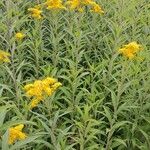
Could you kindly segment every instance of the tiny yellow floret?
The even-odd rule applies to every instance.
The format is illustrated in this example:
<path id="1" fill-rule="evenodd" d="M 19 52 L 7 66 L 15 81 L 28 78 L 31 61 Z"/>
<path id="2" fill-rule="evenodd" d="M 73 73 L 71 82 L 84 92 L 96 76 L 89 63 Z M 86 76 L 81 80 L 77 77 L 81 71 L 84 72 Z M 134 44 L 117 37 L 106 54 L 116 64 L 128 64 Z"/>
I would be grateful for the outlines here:
<path id="1" fill-rule="evenodd" d="M 24 127 L 24 125 L 22 124 L 19 125 L 14 127 L 9 128 L 9 142 L 8 140 L 9 144 L 13 144 L 14 142 L 18 140 L 22 140 L 26 138 L 28 136 L 26 134 L 22 132 L 22 130 Z"/>

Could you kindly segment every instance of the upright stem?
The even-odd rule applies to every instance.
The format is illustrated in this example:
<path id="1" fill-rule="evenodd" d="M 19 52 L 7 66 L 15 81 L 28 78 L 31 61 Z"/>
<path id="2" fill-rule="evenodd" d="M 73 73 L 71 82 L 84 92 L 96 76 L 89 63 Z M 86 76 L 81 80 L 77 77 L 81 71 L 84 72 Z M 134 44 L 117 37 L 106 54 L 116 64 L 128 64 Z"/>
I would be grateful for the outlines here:
<path id="1" fill-rule="evenodd" d="M 53 57 L 52 56 L 53 65 L 56 67 L 58 63 L 58 57 L 59 47 L 58 34 L 57 29 L 58 31 L 58 12 L 52 12 L 53 21 L 52 22 L 52 26 L 53 30 L 52 28 L 53 35 L 52 39 L 53 38 L 52 40 L 53 44 L 52 42 L 53 48 L 53 53 L 52 51 Z"/>
<path id="2" fill-rule="evenodd" d="M 126 70 L 127 68 L 126 69 L 127 65 L 126 60 L 125 60 L 122 65 L 121 76 L 120 82 L 118 86 L 118 88 L 117 92 L 118 90 L 117 95 L 117 106 L 114 110 L 113 118 L 111 123 L 110 124 L 110 130 L 108 134 L 106 146 L 105 150 L 109 150 L 110 148 L 111 143 L 112 143 L 111 139 L 113 134 L 113 129 L 112 131 L 113 127 L 114 123 L 115 125 L 115 121 L 117 118 L 117 111 L 121 95 L 122 94 L 121 91 L 123 87 L 123 82 L 124 84 Z"/>
<path id="3" fill-rule="evenodd" d="M 16 98 L 18 102 L 18 107 L 19 105 L 19 97 L 18 88 L 17 81 L 16 72 L 16 68 L 14 58 L 14 54 L 16 49 L 16 45 L 14 41 L 12 44 L 11 37 L 12 39 L 14 29 L 12 25 L 13 23 L 13 18 L 10 12 L 12 8 L 11 3 L 11 1 L 10 0 L 6 0 L 5 3 L 6 4 L 7 18 L 6 22 L 7 26 L 7 31 L 8 31 L 6 39 L 7 39 L 8 44 L 7 49 L 10 50 L 11 56 L 11 63 L 12 71 L 11 70 L 9 67 L 10 71 L 11 72 L 12 72 L 12 78 L 15 90 L 16 96 Z"/>
<path id="4" fill-rule="evenodd" d="M 36 71 L 35 69 L 36 73 L 36 77 L 39 78 L 39 74 L 40 64 L 39 60 L 40 61 L 39 59 L 40 57 L 41 39 L 40 40 L 41 36 L 40 34 L 41 32 L 41 22 L 38 22 L 41 20 L 36 20 L 35 25 L 35 32 L 36 32 L 33 38 L 35 38 L 34 45 L 34 53 L 35 57 Z"/>

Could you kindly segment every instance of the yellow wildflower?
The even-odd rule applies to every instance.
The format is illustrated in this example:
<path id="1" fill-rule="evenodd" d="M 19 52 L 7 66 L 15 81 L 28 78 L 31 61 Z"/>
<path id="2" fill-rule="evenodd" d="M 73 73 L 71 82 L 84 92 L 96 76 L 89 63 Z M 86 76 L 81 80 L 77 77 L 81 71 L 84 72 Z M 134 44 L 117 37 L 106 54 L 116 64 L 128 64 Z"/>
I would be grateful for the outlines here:
<path id="1" fill-rule="evenodd" d="M 7 52 L 0 50 L 0 62 L 10 62 L 9 56 L 11 55 Z"/>
<path id="2" fill-rule="evenodd" d="M 82 0 L 70 0 L 66 2 L 66 5 L 70 5 L 69 6 L 71 10 L 75 10 L 75 9 L 79 11 L 79 12 L 83 12 L 83 7 L 81 1 Z"/>
<path id="3" fill-rule="evenodd" d="M 31 12 L 31 16 L 36 19 L 41 19 L 42 18 L 41 14 L 42 12 L 40 8 L 41 7 L 36 6 L 33 8 L 29 8 L 28 11 Z"/>
<path id="4" fill-rule="evenodd" d="M 42 95 L 43 87 L 41 86 L 43 86 L 42 81 L 38 80 L 36 81 L 32 84 L 27 85 L 23 88 L 27 91 L 26 93 L 28 97 L 36 96 L 37 97 L 42 97 Z"/>
<path id="5" fill-rule="evenodd" d="M 101 6 L 97 4 L 94 2 L 90 4 L 92 5 L 92 7 L 91 12 L 103 14 L 104 12 L 101 7 Z"/>
<path id="6" fill-rule="evenodd" d="M 29 84 L 24 87 L 25 90 L 28 97 L 33 97 L 33 98 L 29 106 L 31 108 L 33 108 L 38 105 L 39 102 L 43 100 L 45 96 L 50 96 L 55 92 L 58 87 L 62 85 L 59 81 L 58 83 L 57 80 L 53 78 L 49 77 L 45 78 L 47 79 L 39 80 L 35 81 L 33 84 Z"/>
<path id="7" fill-rule="evenodd" d="M 9 142 L 8 140 L 9 144 L 13 144 L 16 140 L 22 140 L 26 138 L 28 136 L 26 134 L 22 132 L 22 130 L 24 126 L 25 125 L 21 124 L 15 127 L 11 127 L 9 130 Z"/>
<path id="8" fill-rule="evenodd" d="M 123 46 L 123 48 L 120 48 L 119 51 L 121 53 L 125 56 L 130 59 L 134 58 L 137 52 L 143 49 L 140 47 L 143 47 L 139 44 L 136 43 L 138 42 L 132 42 L 128 44 Z"/>
<path id="9" fill-rule="evenodd" d="M 25 36 L 26 35 L 20 32 L 17 32 L 15 36 L 16 39 L 18 40 L 22 40 Z"/>
<path id="10" fill-rule="evenodd" d="M 98 4 L 92 0 L 68 0 L 66 3 L 67 6 L 68 4 L 71 10 L 76 10 L 80 12 L 83 12 L 84 11 L 84 7 L 87 6 L 92 6 L 92 8 L 91 12 L 100 13 L 104 13 L 104 12 Z"/>
<path id="11" fill-rule="evenodd" d="M 50 10 L 51 9 L 66 9 L 66 8 L 64 5 L 63 7 L 62 0 L 47 0 L 45 3 L 45 5 L 48 7 L 46 8 Z"/>

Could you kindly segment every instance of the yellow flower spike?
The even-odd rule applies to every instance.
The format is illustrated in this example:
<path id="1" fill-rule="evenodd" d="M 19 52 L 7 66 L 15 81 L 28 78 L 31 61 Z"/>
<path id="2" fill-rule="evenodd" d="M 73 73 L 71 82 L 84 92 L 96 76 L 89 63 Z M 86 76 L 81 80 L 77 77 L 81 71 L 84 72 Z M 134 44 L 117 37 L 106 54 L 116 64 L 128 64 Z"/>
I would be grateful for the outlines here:
<path id="1" fill-rule="evenodd" d="M 133 53 L 139 52 L 137 51 L 142 50 L 142 46 L 139 44 L 136 43 L 138 42 L 132 42 L 124 46 L 126 49 L 130 49 Z"/>
<path id="2" fill-rule="evenodd" d="M 62 84 L 55 79 L 55 78 L 48 77 L 42 80 L 37 80 L 32 84 L 28 84 L 24 86 L 24 91 L 25 89 L 26 93 L 27 96 L 32 98 L 32 100 L 30 104 L 29 103 L 29 108 L 31 109 L 37 106 L 40 101 L 43 101 L 45 97 L 50 96 L 57 90 L 57 88 L 61 86 Z"/>
<path id="3" fill-rule="evenodd" d="M 35 8 L 29 8 L 28 11 L 30 12 L 32 17 L 36 19 L 42 19 L 42 15 L 41 17 L 42 12 L 40 8 L 37 6 L 33 7 Z"/>
<path id="4" fill-rule="evenodd" d="M 6 63 L 10 62 L 10 58 L 9 60 L 10 54 L 9 53 L 4 51 L 0 50 L 0 62 L 6 62 Z"/>
<path id="5" fill-rule="evenodd" d="M 19 125 L 14 127 L 9 128 L 9 142 L 8 140 L 9 144 L 13 144 L 16 140 L 22 140 L 26 138 L 28 136 L 26 134 L 22 132 L 22 130 L 24 127 L 24 125 L 22 124 Z"/>
<path id="6" fill-rule="evenodd" d="M 15 34 L 15 38 L 18 40 L 22 40 L 25 36 L 26 35 L 20 32 L 18 32 Z"/>
<path id="7" fill-rule="evenodd" d="M 41 96 L 43 91 L 43 85 L 42 81 L 38 80 L 34 82 L 33 87 L 34 88 L 32 88 L 29 90 L 28 90 L 27 94 L 33 96 Z"/>
<path id="8" fill-rule="evenodd" d="M 101 6 L 97 4 L 94 2 L 95 3 L 91 3 L 92 7 L 91 12 L 97 13 L 104 14 L 104 12 L 101 7 Z"/>
<path id="9" fill-rule="evenodd" d="M 140 51 L 141 49 L 142 51 L 142 47 L 139 43 L 138 45 L 137 42 L 132 42 L 128 44 L 123 46 L 123 47 L 118 50 L 121 54 L 130 59 L 133 59 L 136 55 L 136 53 Z"/>
<path id="10" fill-rule="evenodd" d="M 92 0 L 68 0 L 66 3 L 66 5 L 68 5 L 71 11 L 72 10 L 76 10 L 80 12 L 83 12 L 84 11 L 84 7 L 87 6 L 92 6 L 92 8 L 91 12 L 100 13 L 104 13 L 104 12 L 100 6 L 95 2 Z"/>
<path id="11" fill-rule="evenodd" d="M 70 0 L 66 2 L 66 6 L 67 4 L 69 6 L 71 10 L 76 10 L 74 9 L 81 10 L 82 9 L 80 0 Z"/>
<path id="12" fill-rule="evenodd" d="M 48 0 L 45 2 L 45 6 L 46 5 L 48 10 L 53 9 L 65 9 L 66 11 L 66 7 L 62 4 L 62 0 Z"/>

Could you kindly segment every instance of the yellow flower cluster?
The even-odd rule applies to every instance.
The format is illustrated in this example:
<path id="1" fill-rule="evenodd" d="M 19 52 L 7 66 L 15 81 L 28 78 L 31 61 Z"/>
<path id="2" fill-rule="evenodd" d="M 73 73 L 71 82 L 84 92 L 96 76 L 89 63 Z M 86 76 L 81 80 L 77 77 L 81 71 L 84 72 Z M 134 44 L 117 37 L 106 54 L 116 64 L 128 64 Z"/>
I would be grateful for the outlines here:
<path id="1" fill-rule="evenodd" d="M 25 125 L 22 124 L 18 125 L 14 127 L 9 128 L 9 140 L 8 138 L 9 142 L 8 140 L 9 144 L 13 144 L 16 140 L 22 140 L 26 138 L 28 136 L 26 134 L 22 132 L 22 129 L 25 127 L 23 126 Z"/>
<path id="2" fill-rule="evenodd" d="M 16 39 L 18 40 L 22 40 L 25 36 L 26 35 L 20 32 L 17 32 L 15 36 Z"/>
<path id="3" fill-rule="evenodd" d="M 0 62 L 10 62 L 9 56 L 11 55 L 7 52 L 0 50 Z"/>
<path id="4" fill-rule="evenodd" d="M 27 84 L 24 88 L 28 97 L 32 97 L 33 98 L 31 102 L 29 107 L 32 109 L 33 108 L 37 106 L 40 101 L 43 101 L 45 96 L 48 95 L 46 96 L 51 96 L 56 89 L 62 85 L 59 81 L 58 83 L 57 80 L 53 78 L 49 77 L 45 78 L 47 79 L 39 80 L 36 81 L 32 84 Z"/>
<path id="5" fill-rule="evenodd" d="M 143 47 L 139 44 L 136 43 L 138 42 L 132 42 L 128 44 L 123 46 L 123 48 L 121 48 L 120 47 L 119 52 L 122 54 L 126 57 L 130 59 L 134 58 L 137 52 L 138 52 L 143 49 L 140 47 Z"/>
<path id="6" fill-rule="evenodd" d="M 50 77 L 45 78 L 47 79 L 39 80 L 35 81 L 33 84 L 29 84 L 24 87 L 24 88 L 26 91 L 27 96 L 31 97 L 33 98 L 30 104 L 30 107 L 31 109 L 37 106 L 40 101 L 44 101 L 43 100 L 46 95 L 49 96 L 53 94 L 53 92 L 55 92 L 57 88 L 61 86 L 62 84 L 55 79 Z M 23 127 L 24 129 L 24 125 L 22 124 L 20 124 L 14 127 L 9 128 L 9 136 L 8 143 L 11 144 L 12 144 L 18 140 L 22 140 L 26 138 L 28 136 L 23 132 L 22 131 Z"/>
<path id="7" fill-rule="evenodd" d="M 41 7 L 46 6 L 47 9 L 50 10 L 66 10 L 68 9 L 64 6 L 66 5 L 71 10 L 76 10 L 80 12 L 83 12 L 85 7 L 88 6 L 91 8 L 91 12 L 99 13 L 100 14 L 104 13 L 104 12 L 101 7 L 101 6 L 97 4 L 97 3 L 93 1 L 95 0 L 69 0 L 65 3 L 63 5 L 63 1 L 61 0 L 48 0 L 44 3 L 42 3 L 32 8 L 29 8 L 28 11 L 31 12 L 31 16 L 36 19 L 40 19 L 42 18 L 41 13 L 42 15 Z"/>
<path id="8" fill-rule="evenodd" d="M 53 9 L 66 9 L 66 8 L 64 5 L 63 7 L 62 0 L 48 0 L 45 2 L 45 6 L 46 5 L 48 10 Z"/>
<path id="9" fill-rule="evenodd" d="M 91 12 L 103 14 L 104 12 L 101 7 L 101 6 L 95 3 L 94 3 L 92 8 L 91 11 Z"/>
<path id="10" fill-rule="evenodd" d="M 84 11 L 84 7 L 87 6 L 88 6 L 92 7 L 91 12 L 100 13 L 104 13 L 104 12 L 101 7 L 101 6 L 97 4 L 97 3 L 92 0 L 68 0 L 66 3 L 67 6 L 68 4 L 71 10 L 76 10 L 80 12 L 83 12 Z"/>
<path id="11" fill-rule="evenodd" d="M 42 15 L 42 13 L 40 5 L 37 5 L 33 8 L 29 8 L 28 10 L 31 14 L 32 17 L 36 19 L 41 19 L 42 17 L 41 13 Z"/>

